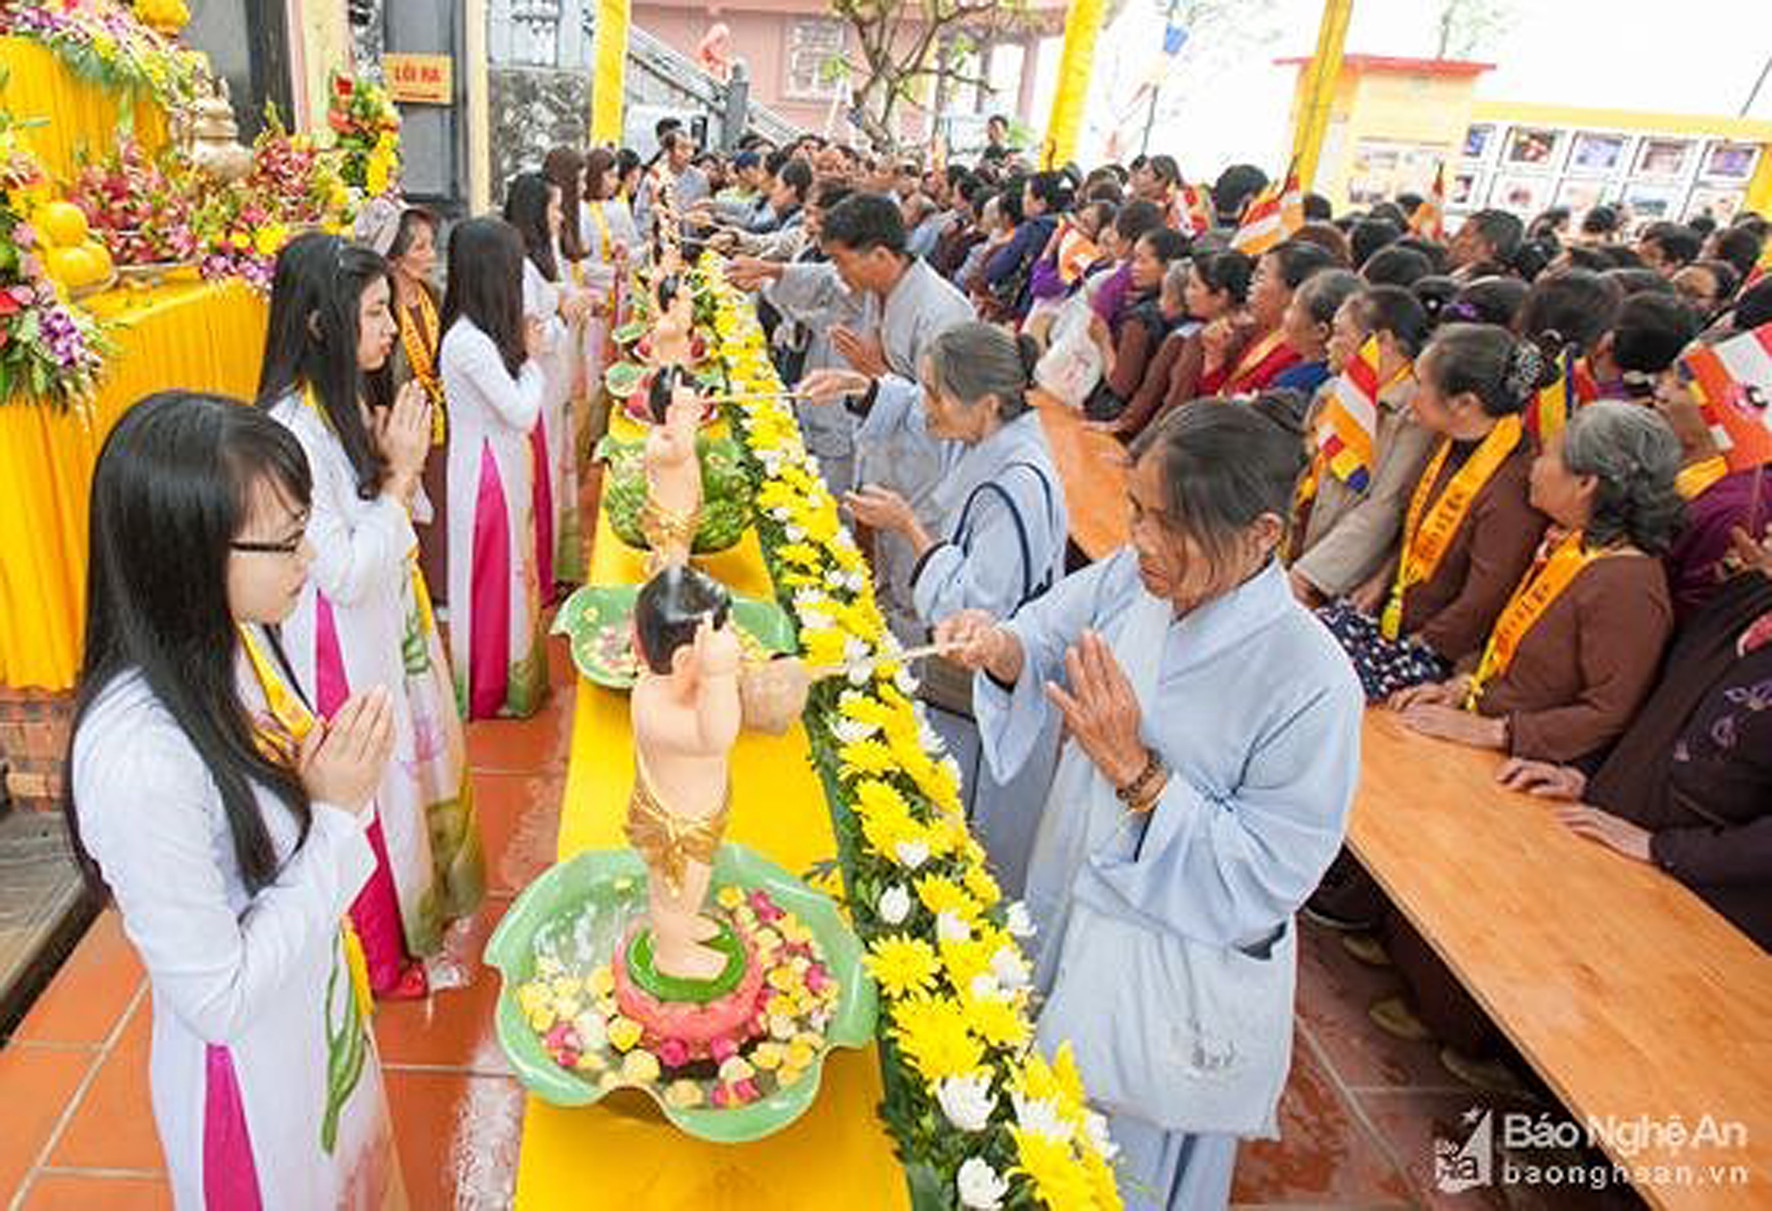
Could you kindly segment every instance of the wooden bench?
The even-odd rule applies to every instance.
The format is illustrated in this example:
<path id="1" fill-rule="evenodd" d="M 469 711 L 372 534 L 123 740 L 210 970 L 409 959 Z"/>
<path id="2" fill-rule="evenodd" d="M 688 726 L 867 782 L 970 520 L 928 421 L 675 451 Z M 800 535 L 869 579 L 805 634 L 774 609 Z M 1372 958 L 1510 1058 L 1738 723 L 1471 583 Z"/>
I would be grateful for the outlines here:
<path id="1" fill-rule="evenodd" d="M 1040 414 L 1050 451 L 1064 486 L 1072 545 L 1091 563 L 1125 544 L 1128 538 L 1129 514 L 1125 483 L 1127 468 L 1126 450 L 1115 437 L 1088 428 L 1081 413 L 1062 404 L 1040 390 L 1029 397 Z"/>
<path id="2" fill-rule="evenodd" d="M 1567 832 L 1544 800 L 1502 790 L 1492 779 L 1500 757 L 1409 733 L 1391 713 L 1374 708 L 1365 719 L 1361 782 L 1349 832 L 1349 845 L 1397 906 L 1579 1121 L 1669 1123 L 1677 1116 L 1690 1132 L 1703 1121 L 1745 1128 L 1746 1147 L 1645 1147 L 1627 1155 L 1615 1138 L 1608 1150 L 1651 1204 L 1671 1208 L 1769 1205 L 1772 1168 L 1772 959 L 1675 880 Z M 1126 460 L 1118 441 L 1088 429 L 1079 414 L 1045 397 L 1035 400 L 1067 495 L 1073 544 L 1093 560 L 1127 541 Z M 1690 1181 L 1655 1181 L 1654 1166 L 1688 1166 Z M 1734 1166 L 1746 1166 L 1753 1184 L 1728 1183 Z"/>
<path id="3" fill-rule="evenodd" d="M 1705 1119 L 1746 1128 L 1746 1147 L 1645 1147 L 1633 1154 L 1608 1146 L 1612 1159 L 1628 1170 L 1685 1164 L 1694 1171 L 1692 1185 L 1639 1180 L 1638 1191 L 1653 1205 L 1668 1207 L 1766 1206 L 1772 1171 L 1772 959 L 1674 879 L 1568 832 L 1544 800 L 1503 790 L 1493 782 L 1500 756 L 1412 734 L 1388 710 L 1372 709 L 1365 720 L 1361 783 L 1349 833 L 1349 846 L 1394 902 L 1578 1120 L 1670 1122 L 1677 1115 L 1689 1131 Z M 1754 1184 L 1723 1184 L 1731 1166 L 1747 1166 Z M 1708 1166 L 1719 1166 L 1715 1182 L 1706 1182 Z"/>

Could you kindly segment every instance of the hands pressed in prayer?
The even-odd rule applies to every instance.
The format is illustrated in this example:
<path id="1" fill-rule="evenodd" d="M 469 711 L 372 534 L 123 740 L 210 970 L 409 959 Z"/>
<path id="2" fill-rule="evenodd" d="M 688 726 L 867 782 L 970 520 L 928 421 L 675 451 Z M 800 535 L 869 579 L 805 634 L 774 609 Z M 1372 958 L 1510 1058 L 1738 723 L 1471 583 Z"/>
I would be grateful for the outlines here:
<path id="1" fill-rule="evenodd" d="M 524 316 L 523 336 L 526 355 L 531 360 L 538 360 L 547 352 L 548 344 L 545 330 L 541 321 L 534 316 Z"/>
<path id="2" fill-rule="evenodd" d="M 1099 634 L 1088 629 L 1066 653 L 1065 662 L 1069 690 L 1049 681 L 1044 691 L 1065 718 L 1066 729 L 1116 790 L 1130 786 L 1145 769 L 1150 755 L 1140 736 L 1141 709 L 1128 678 Z"/>
<path id="3" fill-rule="evenodd" d="M 1496 775 L 1496 781 L 1505 788 L 1549 799 L 1578 802 L 1586 788 L 1587 778 L 1578 768 L 1546 762 L 1516 758 L 1505 762 Z"/>
<path id="4" fill-rule="evenodd" d="M 392 405 L 380 411 L 374 418 L 372 433 L 377 449 L 388 468 L 387 490 L 404 500 L 410 498 L 422 473 L 430 450 L 432 433 L 430 400 L 418 380 L 411 380 L 400 389 Z"/>
<path id="5" fill-rule="evenodd" d="M 1507 746 L 1507 725 L 1504 719 L 1486 717 L 1454 706 L 1418 703 L 1407 707 L 1400 712 L 1401 722 L 1412 731 L 1479 748 L 1501 750 Z"/>
<path id="6" fill-rule="evenodd" d="M 821 405 L 836 403 L 847 397 L 866 393 L 872 382 L 871 377 L 857 371 L 833 367 L 814 370 L 805 375 L 796 388 L 798 394 L 812 403 Z"/>
<path id="7" fill-rule="evenodd" d="M 371 802 L 392 752 L 394 736 L 394 712 L 386 689 L 379 686 L 350 698 L 329 721 L 318 721 L 303 741 L 297 761 L 297 773 L 311 798 L 359 815 Z"/>
<path id="8" fill-rule="evenodd" d="M 833 347 L 855 370 L 869 376 L 876 377 L 889 373 L 890 369 L 885 359 L 883 347 L 877 335 L 862 334 L 844 325 L 835 325 L 829 330 Z"/>
<path id="9" fill-rule="evenodd" d="M 1600 843 L 1628 858 L 1642 862 L 1652 862 L 1651 849 L 1652 835 L 1649 831 L 1621 818 L 1594 807 L 1578 804 L 1558 806 L 1555 812 L 1559 821 L 1577 835 Z"/>
<path id="10" fill-rule="evenodd" d="M 1389 709 L 1402 713 L 1411 707 L 1434 705 L 1461 707 L 1465 701 L 1468 693 L 1470 681 L 1469 676 L 1459 676 L 1442 683 L 1425 683 L 1403 689 L 1391 695 L 1387 702 Z"/>

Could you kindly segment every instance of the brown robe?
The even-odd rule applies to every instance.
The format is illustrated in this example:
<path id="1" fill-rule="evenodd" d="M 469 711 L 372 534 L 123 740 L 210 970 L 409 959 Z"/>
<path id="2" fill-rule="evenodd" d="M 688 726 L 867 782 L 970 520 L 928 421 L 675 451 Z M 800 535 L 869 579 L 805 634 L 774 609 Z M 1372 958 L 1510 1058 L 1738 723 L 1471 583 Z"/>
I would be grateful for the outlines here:
<path id="1" fill-rule="evenodd" d="M 1522 638 L 1508 668 L 1487 686 L 1476 707 L 1483 716 L 1507 718 L 1513 756 L 1568 764 L 1609 746 L 1625 731 L 1654 684 L 1661 657 L 1673 629 L 1673 607 L 1662 560 L 1638 552 L 1601 557 L 1585 566 Z"/>
<path id="2" fill-rule="evenodd" d="M 1528 502 L 1529 468 L 1536 454 L 1524 438 L 1477 494 L 1431 577 L 1410 589 L 1403 602 L 1402 635 L 1416 635 L 1452 664 L 1480 652 L 1494 624 L 1521 578 L 1529 569 L 1547 522 Z M 1480 443 L 1458 442 L 1442 468 L 1434 490 L 1436 495 Z"/>
<path id="3" fill-rule="evenodd" d="M 427 523 L 412 522 L 419 544 L 419 562 L 434 605 L 446 605 L 448 588 L 447 463 L 447 442 L 431 446 L 421 478 L 423 491 L 431 506 L 432 520 Z M 389 361 L 390 370 L 396 391 L 414 376 L 401 339 L 396 338 Z M 432 300 L 440 315 L 442 303 L 433 290 Z M 433 366 L 440 350 L 433 350 Z"/>
<path id="4" fill-rule="evenodd" d="M 1736 645 L 1747 626 L 1772 610 L 1772 581 L 1755 573 L 1730 579 L 1685 626 L 1670 651 L 1661 682 L 1587 788 L 1585 800 L 1653 832 L 1651 855 L 1656 865 L 1684 883 L 1768 951 L 1772 951 L 1772 642 L 1740 656 Z"/>

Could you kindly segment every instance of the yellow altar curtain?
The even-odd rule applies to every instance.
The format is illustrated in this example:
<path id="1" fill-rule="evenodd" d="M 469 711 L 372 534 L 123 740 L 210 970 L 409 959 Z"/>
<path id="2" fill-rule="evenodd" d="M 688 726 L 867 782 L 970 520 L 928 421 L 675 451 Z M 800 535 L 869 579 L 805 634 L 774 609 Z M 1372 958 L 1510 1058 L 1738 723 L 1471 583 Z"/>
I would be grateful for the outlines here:
<path id="1" fill-rule="evenodd" d="M 877 1052 L 836 1049 L 825 1060 L 819 1094 L 802 1119 L 760 1142 L 732 1145 L 704 1142 L 676 1131 L 643 1093 L 620 1089 L 590 1108 L 557 1108 L 530 1097 L 524 1118 L 516 1202 L 520 1211 L 588 1208 L 807 1211 L 843 1206 L 889 1209 L 909 1206 L 904 1174 L 875 1110 L 883 1097 Z M 733 796 L 728 839 L 749 845 L 796 873 L 835 855 L 836 846 L 822 784 L 809 764 L 806 735 L 798 724 L 784 737 L 744 734 L 733 755 Z M 628 698 L 580 679 L 558 844 L 558 858 L 566 859 L 585 849 L 625 847 L 622 826 L 634 774 Z M 741 595 L 773 600 L 773 591 L 754 529 L 736 547 L 697 564 Z M 644 579 L 641 553 L 623 546 L 600 513 L 590 573 L 591 584 L 635 583 Z"/>
<path id="2" fill-rule="evenodd" d="M 0 405 L 0 572 L 0 684 L 15 688 L 69 689 L 73 686 L 79 665 L 87 552 L 88 493 L 94 462 L 105 437 L 127 407 L 155 391 L 178 387 L 249 398 L 255 390 L 267 319 L 265 300 L 241 281 L 169 284 L 145 292 L 114 291 L 87 301 L 93 313 L 116 325 L 109 334 L 114 346 L 95 402 L 85 414 L 18 402 Z"/>
<path id="3" fill-rule="evenodd" d="M 0 67 L 8 76 L 0 102 L 20 123 L 36 123 L 23 131 L 46 171 L 54 178 L 64 181 L 74 174 L 81 149 L 98 156 L 113 148 L 126 121 L 133 121 L 134 136 L 150 154 L 165 146 L 169 137 L 166 113 L 156 101 L 146 95 L 126 95 L 81 78 L 65 66 L 54 51 L 40 43 L 20 36 L 0 37 Z"/>

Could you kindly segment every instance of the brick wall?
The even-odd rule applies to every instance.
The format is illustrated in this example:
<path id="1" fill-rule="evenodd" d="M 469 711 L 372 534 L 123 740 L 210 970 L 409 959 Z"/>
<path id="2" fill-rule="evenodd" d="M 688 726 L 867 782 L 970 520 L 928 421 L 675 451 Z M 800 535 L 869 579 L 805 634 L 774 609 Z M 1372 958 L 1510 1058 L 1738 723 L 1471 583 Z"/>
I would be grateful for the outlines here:
<path id="1" fill-rule="evenodd" d="M 0 687 L 0 762 L 6 766 L 6 788 L 17 805 L 33 810 L 59 809 L 64 793 L 64 765 L 74 703 L 73 694 Z"/>

